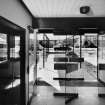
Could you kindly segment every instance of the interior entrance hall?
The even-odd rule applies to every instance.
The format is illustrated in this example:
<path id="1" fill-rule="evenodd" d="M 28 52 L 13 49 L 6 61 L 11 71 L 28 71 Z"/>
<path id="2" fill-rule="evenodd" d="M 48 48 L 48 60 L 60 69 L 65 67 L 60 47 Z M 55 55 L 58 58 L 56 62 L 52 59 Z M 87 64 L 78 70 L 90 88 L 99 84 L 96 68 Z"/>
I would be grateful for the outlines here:
<path id="1" fill-rule="evenodd" d="M 0 0 L 0 105 L 89 105 L 104 105 L 105 103 L 105 40 L 105 0 L 8 0 Z"/>

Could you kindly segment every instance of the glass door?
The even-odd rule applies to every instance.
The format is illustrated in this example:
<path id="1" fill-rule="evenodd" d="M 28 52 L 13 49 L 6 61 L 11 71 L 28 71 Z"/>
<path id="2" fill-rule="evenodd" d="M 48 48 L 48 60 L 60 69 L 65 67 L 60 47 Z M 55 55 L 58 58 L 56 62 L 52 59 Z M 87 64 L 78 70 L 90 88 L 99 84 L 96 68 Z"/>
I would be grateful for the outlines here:
<path id="1" fill-rule="evenodd" d="M 75 79 L 81 79 L 82 81 L 83 77 L 83 73 L 81 68 L 81 64 L 83 60 L 83 58 L 81 56 L 81 42 L 80 44 L 81 40 L 81 36 L 79 35 L 68 35 L 67 37 L 67 41 L 68 45 L 66 46 L 68 46 L 72 49 L 67 52 L 67 56 L 69 59 L 69 63 L 72 63 L 70 64 L 71 66 L 70 68 L 69 66 L 69 71 L 71 71 L 71 72 L 67 74 L 70 78 Z"/>
<path id="2" fill-rule="evenodd" d="M 20 84 L 21 82 L 20 72 L 21 68 L 20 69 L 21 64 L 20 51 L 20 36 L 16 35 L 12 35 L 8 34 L 0 33 L 0 104 L 4 104 L 19 105 L 21 104 L 20 96 L 21 96 Z"/>
<path id="3" fill-rule="evenodd" d="M 66 40 L 66 46 L 67 48 L 65 56 L 68 58 L 68 62 L 66 62 L 66 66 L 65 81 L 65 92 L 66 98 L 65 103 L 67 104 L 72 100 L 78 97 L 78 90 L 76 85 L 75 82 L 76 81 L 80 79 L 82 80 L 83 78 L 82 72 L 80 66 L 81 60 L 82 58 L 80 56 L 80 48 L 81 50 L 80 41 L 80 35 L 67 35 Z"/>
<path id="4" fill-rule="evenodd" d="M 83 64 L 82 62 L 82 67 L 84 70 L 85 76 L 87 73 L 91 76 L 86 77 L 85 80 L 86 81 L 91 81 L 89 82 L 95 81 L 93 82 L 97 81 L 97 77 L 98 79 L 97 74 L 97 61 L 98 57 L 97 59 L 98 53 L 97 55 L 98 51 L 97 53 L 98 48 L 97 50 L 98 45 L 97 47 L 98 42 L 97 44 L 98 36 L 98 34 L 96 33 L 84 33 L 86 34 L 82 35 L 82 51 L 81 49 L 82 55 L 80 55 L 84 58 L 85 62 Z"/>
<path id="5" fill-rule="evenodd" d="M 79 36 L 71 35 L 59 35 L 58 38 L 58 42 L 56 46 L 55 45 L 54 50 L 56 53 L 54 55 L 54 70 L 56 70 L 58 74 L 58 77 L 54 78 L 54 81 L 58 81 L 60 86 L 60 89 L 56 89 L 58 90 L 54 92 L 54 96 L 61 96 L 59 97 L 63 96 L 64 98 L 64 103 L 66 104 L 73 99 L 77 98 L 78 96 L 78 92 L 76 87 L 72 86 L 73 82 L 70 82 L 77 79 L 81 77 L 79 77 L 79 72 L 78 72 L 80 65 L 79 58 L 80 60 L 80 36 L 78 35 Z M 55 37 L 57 37 L 56 34 Z"/>
<path id="6" fill-rule="evenodd" d="M 0 105 L 21 105 L 25 104 L 25 30 L 22 28 L 18 27 L 18 26 L 13 24 L 2 17 L 0 17 L 0 36 Z M 19 29 L 17 32 L 17 28 Z M 13 28 L 14 26 L 15 28 L 15 29 Z M 4 24 L 5 22 L 5 26 Z"/>

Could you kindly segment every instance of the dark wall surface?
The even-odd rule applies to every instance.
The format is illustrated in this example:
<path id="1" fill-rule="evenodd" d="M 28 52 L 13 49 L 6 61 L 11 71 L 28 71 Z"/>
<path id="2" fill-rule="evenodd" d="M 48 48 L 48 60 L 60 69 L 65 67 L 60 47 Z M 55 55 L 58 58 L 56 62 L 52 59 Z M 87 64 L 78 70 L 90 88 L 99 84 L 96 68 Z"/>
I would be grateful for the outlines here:
<path id="1" fill-rule="evenodd" d="M 36 27 L 39 28 L 49 28 L 47 29 L 52 28 L 53 30 L 53 28 L 57 30 L 65 31 L 65 32 L 73 34 L 77 34 L 79 30 L 79 28 L 97 28 L 101 30 L 105 30 L 105 17 L 71 17 L 69 18 L 39 18 L 33 19 L 33 27 L 36 28 Z"/>

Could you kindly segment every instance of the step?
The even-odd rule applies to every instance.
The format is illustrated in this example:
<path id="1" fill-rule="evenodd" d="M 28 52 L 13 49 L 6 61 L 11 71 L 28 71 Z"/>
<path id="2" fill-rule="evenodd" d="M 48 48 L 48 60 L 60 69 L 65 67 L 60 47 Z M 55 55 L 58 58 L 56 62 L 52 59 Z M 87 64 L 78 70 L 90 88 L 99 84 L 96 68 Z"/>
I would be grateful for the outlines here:
<path id="1" fill-rule="evenodd" d="M 47 53 L 49 54 L 65 54 L 65 52 L 63 51 L 57 51 L 51 52 L 51 51 Z"/>
<path id="2" fill-rule="evenodd" d="M 105 93 L 99 93 L 98 96 L 101 97 L 105 97 Z"/>
<path id="3" fill-rule="evenodd" d="M 55 57 L 54 60 L 54 62 L 68 62 L 68 57 Z"/>
<path id="4" fill-rule="evenodd" d="M 66 70 L 70 72 L 77 70 L 78 70 L 78 63 L 67 63 L 64 62 L 60 63 L 54 63 L 54 69 L 57 70 Z"/>
<path id="5" fill-rule="evenodd" d="M 53 95 L 56 97 L 65 97 L 66 101 L 65 99 L 65 104 L 67 104 L 73 100 L 74 99 L 78 98 L 78 93 L 54 93 Z"/>
<path id="6" fill-rule="evenodd" d="M 78 93 L 53 93 L 54 96 L 59 96 L 70 97 L 74 97 L 72 96 L 77 97 L 78 97 Z"/>
<path id="7" fill-rule="evenodd" d="M 63 80 L 67 81 L 76 80 L 84 80 L 84 78 L 53 78 L 53 80 Z"/>
<path id="8" fill-rule="evenodd" d="M 99 70 L 105 70 L 105 64 L 103 64 L 99 63 Z"/>
<path id="9" fill-rule="evenodd" d="M 67 50 L 71 50 L 71 48 L 65 47 L 55 47 L 54 50 L 61 50 L 66 51 Z"/>
<path id="10" fill-rule="evenodd" d="M 69 56 L 69 62 L 84 62 L 84 58 L 70 58 Z"/>
<path id="11" fill-rule="evenodd" d="M 84 62 L 84 58 L 71 58 L 66 56 L 64 57 L 56 57 L 54 58 L 54 62 Z"/>

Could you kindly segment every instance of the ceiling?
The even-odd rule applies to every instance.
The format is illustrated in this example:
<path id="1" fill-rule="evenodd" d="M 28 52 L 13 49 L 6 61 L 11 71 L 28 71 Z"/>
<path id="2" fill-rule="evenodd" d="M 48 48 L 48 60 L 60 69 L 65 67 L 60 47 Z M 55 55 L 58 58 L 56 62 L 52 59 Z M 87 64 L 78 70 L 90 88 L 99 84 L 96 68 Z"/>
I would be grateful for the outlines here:
<path id="1" fill-rule="evenodd" d="M 33 15 L 33 16 L 38 17 L 105 17 L 105 0 L 23 0 L 23 1 L 27 7 Z M 89 13 L 87 14 L 81 14 L 80 11 L 79 12 L 81 6 L 87 6 L 86 5 L 91 7 L 89 8 L 91 8 Z"/>

